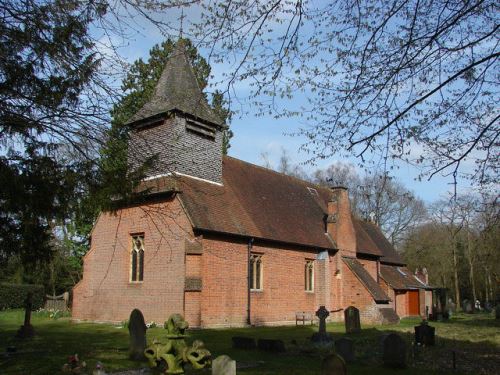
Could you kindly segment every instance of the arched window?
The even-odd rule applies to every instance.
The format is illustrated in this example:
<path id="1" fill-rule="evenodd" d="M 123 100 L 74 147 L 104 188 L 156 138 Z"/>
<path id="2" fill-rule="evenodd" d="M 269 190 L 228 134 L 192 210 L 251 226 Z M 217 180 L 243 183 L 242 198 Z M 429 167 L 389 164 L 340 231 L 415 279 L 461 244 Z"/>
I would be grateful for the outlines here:
<path id="1" fill-rule="evenodd" d="M 305 291 L 310 291 L 311 293 L 314 289 L 314 261 L 312 260 L 306 260 L 305 267 Z"/>
<path id="2" fill-rule="evenodd" d="M 262 278 L 263 274 L 262 259 L 262 255 L 258 254 L 251 254 L 250 259 L 250 276 L 251 282 L 250 282 L 252 290 L 263 290 L 263 285 Z"/>
<path id="3" fill-rule="evenodd" d="M 144 235 L 133 235 L 132 238 L 131 261 L 130 276 L 130 282 L 139 282 L 143 281 L 144 267 Z"/>

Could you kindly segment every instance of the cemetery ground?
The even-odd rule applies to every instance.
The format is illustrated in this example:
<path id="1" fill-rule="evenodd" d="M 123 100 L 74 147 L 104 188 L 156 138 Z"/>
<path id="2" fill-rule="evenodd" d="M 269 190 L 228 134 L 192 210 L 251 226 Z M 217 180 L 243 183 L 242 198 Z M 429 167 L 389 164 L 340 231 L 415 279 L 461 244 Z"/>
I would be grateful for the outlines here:
<path id="1" fill-rule="evenodd" d="M 348 337 L 354 341 L 356 358 L 354 363 L 348 365 L 348 375 L 361 374 L 496 374 L 500 366 L 500 321 L 489 314 L 459 314 L 447 322 L 430 322 L 436 329 L 436 345 L 432 347 L 410 347 L 413 337 L 413 327 L 419 323 L 419 319 L 405 319 L 399 325 L 376 326 L 362 326 L 362 332 L 345 335 L 344 323 L 329 323 L 327 329 L 335 338 Z M 0 311 L 0 374 L 58 374 L 69 356 L 78 353 L 80 359 L 86 361 L 89 375 L 98 360 L 103 363 L 108 373 L 133 368 L 146 367 L 146 363 L 139 363 L 128 360 L 128 328 L 104 324 L 72 323 L 68 317 L 53 319 L 44 314 L 33 312 L 32 321 L 36 334 L 35 338 L 22 340 L 15 338 L 16 331 L 23 322 L 24 314 L 22 310 Z M 202 339 L 214 358 L 224 353 L 237 361 L 238 365 L 249 365 L 238 370 L 237 374 L 312 374 L 319 374 L 321 353 L 315 352 L 309 339 L 318 326 L 300 326 L 218 329 L 189 331 L 188 343 L 198 339 Z M 409 365 L 408 369 L 394 370 L 382 367 L 381 337 L 388 332 L 396 332 L 402 335 L 409 346 Z M 283 353 L 270 353 L 257 350 L 241 350 L 230 347 L 232 336 L 279 339 L 284 341 L 287 351 Z M 166 331 L 159 327 L 147 329 L 148 344 L 155 338 L 161 341 Z M 6 354 L 7 347 L 16 347 L 16 353 Z M 451 370 L 454 350 L 457 370 Z M 208 369 L 196 373 L 209 373 Z"/>

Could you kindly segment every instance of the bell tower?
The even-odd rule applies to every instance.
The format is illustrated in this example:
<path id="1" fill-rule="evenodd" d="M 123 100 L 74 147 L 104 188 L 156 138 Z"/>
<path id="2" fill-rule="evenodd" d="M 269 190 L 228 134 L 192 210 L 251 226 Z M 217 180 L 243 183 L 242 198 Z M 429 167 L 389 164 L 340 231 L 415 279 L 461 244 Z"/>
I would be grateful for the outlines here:
<path id="1" fill-rule="evenodd" d="M 217 183 L 222 183 L 222 153 L 223 131 L 226 126 L 210 107 L 198 84 L 195 74 L 186 54 L 184 42 L 180 39 L 176 44 L 156 86 L 152 98 L 128 121 L 131 131 L 128 147 L 128 163 L 131 170 L 137 169 L 147 160 L 152 159 L 152 166 L 145 175 L 152 178 L 172 174 L 187 175 Z"/>

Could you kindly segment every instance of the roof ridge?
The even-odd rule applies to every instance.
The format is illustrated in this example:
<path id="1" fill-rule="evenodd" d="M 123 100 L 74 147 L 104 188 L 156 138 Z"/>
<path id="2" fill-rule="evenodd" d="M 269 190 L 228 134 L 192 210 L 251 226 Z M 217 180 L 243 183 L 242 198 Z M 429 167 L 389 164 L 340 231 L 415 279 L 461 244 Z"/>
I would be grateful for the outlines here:
<path id="1" fill-rule="evenodd" d="M 264 166 L 259 165 L 240 159 L 228 155 L 224 155 L 224 158 L 229 158 L 234 160 L 240 162 L 250 165 L 254 167 L 286 177 L 293 180 L 297 180 L 297 181 L 307 185 L 311 185 L 311 187 L 313 187 L 321 189 L 329 189 L 328 187 L 320 185 L 300 178 L 295 176 L 289 175 Z"/>

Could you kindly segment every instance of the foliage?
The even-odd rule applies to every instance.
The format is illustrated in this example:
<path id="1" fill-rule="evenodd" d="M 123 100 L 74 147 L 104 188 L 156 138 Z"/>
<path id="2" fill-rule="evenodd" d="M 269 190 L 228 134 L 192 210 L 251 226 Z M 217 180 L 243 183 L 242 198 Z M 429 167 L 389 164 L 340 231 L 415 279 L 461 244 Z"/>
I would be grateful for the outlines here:
<path id="1" fill-rule="evenodd" d="M 328 187 L 337 186 L 343 186 L 348 188 L 352 211 L 362 219 L 373 221 L 380 227 L 392 244 L 396 246 L 400 245 L 408 233 L 426 219 L 427 213 L 424 202 L 411 191 L 404 186 L 401 182 L 385 173 L 377 171 L 360 176 L 354 166 L 347 163 L 337 162 L 324 169 L 317 169 L 310 176 L 300 166 L 295 164 L 286 150 L 282 151 L 276 170 L 282 173 L 296 177 L 320 185 Z M 268 154 L 261 154 L 265 167 L 272 168 L 273 166 L 268 158 Z"/>
<path id="2" fill-rule="evenodd" d="M 499 60 L 498 27 L 498 3 L 494 0 L 462 1 L 398 0 L 391 2 L 376 0 L 348 1 L 315 2 L 311 0 L 273 1 L 219 1 L 204 3 L 200 21 L 194 27 L 197 36 L 211 49 L 214 60 L 232 67 L 225 75 L 228 94 L 242 81 L 249 84 L 248 104 L 260 108 L 260 115 L 271 113 L 278 117 L 299 116 L 306 124 L 299 132 L 308 139 L 302 148 L 311 153 L 313 160 L 348 154 L 358 156 L 364 165 L 370 157 L 405 160 L 422 167 L 422 177 L 443 173 L 455 178 L 462 176 L 479 183 L 498 181 L 500 123 L 498 81 Z M 308 98 L 298 106 L 291 99 L 300 95 Z"/>
<path id="3" fill-rule="evenodd" d="M 462 299 L 477 300 L 493 303 L 499 298 L 498 283 L 500 279 L 500 213 L 497 197 L 488 194 L 478 195 L 469 194 L 458 196 L 449 200 L 443 200 L 431 206 L 432 220 L 418 227 L 411 231 L 403 246 L 404 257 L 411 268 L 427 267 L 431 285 L 446 287 L 451 291 L 455 301 L 459 304 Z"/>
<path id="4" fill-rule="evenodd" d="M 21 308 L 25 308 L 26 302 L 27 294 L 32 291 L 32 310 L 37 310 L 43 306 L 44 296 L 45 295 L 43 286 L 39 285 L 21 284 L 0 283 L 0 310 Z"/>

